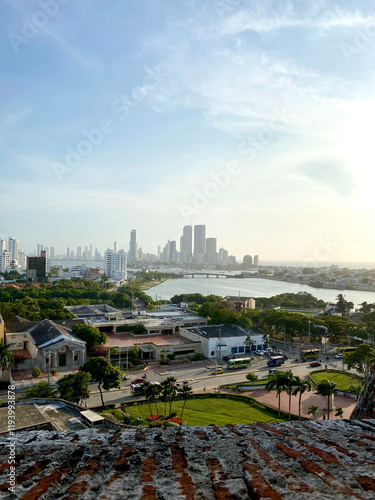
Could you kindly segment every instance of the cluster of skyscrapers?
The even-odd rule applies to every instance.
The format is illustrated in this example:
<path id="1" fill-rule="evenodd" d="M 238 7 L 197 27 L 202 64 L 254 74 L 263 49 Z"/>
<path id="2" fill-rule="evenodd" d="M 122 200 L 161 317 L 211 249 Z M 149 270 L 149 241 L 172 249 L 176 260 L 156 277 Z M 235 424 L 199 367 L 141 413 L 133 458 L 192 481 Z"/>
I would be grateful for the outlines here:
<path id="1" fill-rule="evenodd" d="M 8 270 L 15 269 L 19 267 L 26 268 L 26 255 L 24 251 L 19 248 L 19 240 L 14 237 L 10 237 L 7 239 L 0 239 L 0 272 L 4 272 Z"/>

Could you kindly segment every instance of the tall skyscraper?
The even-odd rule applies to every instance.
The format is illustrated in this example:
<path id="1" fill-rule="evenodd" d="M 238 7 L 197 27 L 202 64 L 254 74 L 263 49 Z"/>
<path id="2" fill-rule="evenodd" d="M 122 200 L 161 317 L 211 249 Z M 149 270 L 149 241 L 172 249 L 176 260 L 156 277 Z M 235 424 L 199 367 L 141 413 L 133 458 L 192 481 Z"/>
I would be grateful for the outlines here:
<path id="1" fill-rule="evenodd" d="M 0 239 L 0 253 L 4 252 L 7 248 L 7 243 L 5 239 Z"/>
<path id="2" fill-rule="evenodd" d="M 77 249 L 77 260 L 81 260 L 82 258 L 82 250 L 80 246 L 78 246 Z"/>
<path id="3" fill-rule="evenodd" d="M 66 257 L 68 261 L 70 258 L 70 249 L 68 246 L 67 248 Z"/>
<path id="4" fill-rule="evenodd" d="M 10 265 L 10 252 L 6 250 L 2 250 L 4 251 L 0 251 L 0 272 L 5 272 L 6 270 Z"/>
<path id="5" fill-rule="evenodd" d="M 54 247 L 51 246 L 50 249 L 50 260 L 54 260 Z"/>
<path id="6" fill-rule="evenodd" d="M 10 255 L 10 260 L 13 261 L 17 261 L 18 257 L 18 249 L 19 243 L 18 239 L 17 239 L 13 237 L 9 237 L 8 240 L 7 250 L 9 251 Z"/>
<path id="7" fill-rule="evenodd" d="M 251 267 L 252 265 L 252 256 L 250 255 L 245 255 L 243 258 L 243 263 L 244 267 Z"/>
<path id="8" fill-rule="evenodd" d="M 137 249 L 136 234 L 136 230 L 132 229 L 130 233 L 129 251 L 128 256 L 128 261 L 131 262 L 136 262 L 137 258 Z"/>
<path id="9" fill-rule="evenodd" d="M 114 253 L 117 253 L 118 251 L 118 243 L 116 240 L 114 243 Z"/>
<path id="10" fill-rule="evenodd" d="M 256 255 L 254 257 L 254 266 L 258 267 L 260 264 L 259 257 L 260 256 Z"/>
<path id="11" fill-rule="evenodd" d="M 206 263 L 211 265 L 215 265 L 217 262 L 217 239 L 215 238 L 206 238 Z"/>
<path id="12" fill-rule="evenodd" d="M 38 280 L 46 278 L 47 274 L 47 262 L 46 253 L 42 250 L 41 256 L 33 257 L 27 257 L 26 268 L 26 276 L 28 280 Z"/>
<path id="13" fill-rule="evenodd" d="M 202 265 L 204 263 L 204 259 L 206 248 L 206 225 L 194 225 L 194 263 Z"/>
<path id="14" fill-rule="evenodd" d="M 188 225 L 183 227 L 183 233 L 181 243 L 181 247 L 180 249 L 182 254 L 181 259 L 182 262 L 187 263 L 191 262 L 192 256 L 192 245 L 193 239 L 192 226 Z"/>

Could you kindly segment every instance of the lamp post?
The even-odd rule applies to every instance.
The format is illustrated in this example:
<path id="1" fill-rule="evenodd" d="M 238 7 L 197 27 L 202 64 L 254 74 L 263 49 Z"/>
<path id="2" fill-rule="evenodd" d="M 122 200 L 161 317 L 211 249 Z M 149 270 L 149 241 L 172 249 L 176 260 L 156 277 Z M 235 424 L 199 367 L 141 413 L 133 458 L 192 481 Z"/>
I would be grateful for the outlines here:
<path id="1" fill-rule="evenodd" d="M 311 322 L 312 321 L 308 320 L 308 340 L 309 344 L 311 343 L 310 336 L 310 326 Z"/>
<path id="2" fill-rule="evenodd" d="M 222 366 L 221 353 L 221 329 L 219 329 L 219 356 L 220 366 Z"/>

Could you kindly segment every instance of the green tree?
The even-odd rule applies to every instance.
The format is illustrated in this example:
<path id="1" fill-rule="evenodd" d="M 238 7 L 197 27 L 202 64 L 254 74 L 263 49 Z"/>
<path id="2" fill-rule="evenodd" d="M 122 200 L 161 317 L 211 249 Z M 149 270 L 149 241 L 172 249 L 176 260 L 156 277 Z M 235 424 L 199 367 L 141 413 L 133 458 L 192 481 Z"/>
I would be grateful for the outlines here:
<path id="1" fill-rule="evenodd" d="M 11 350 L 9 349 L 13 344 L 4 342 L 4 340 L 0 340 L 0 367 L 2 370 L 6 370 L 10 364 L 14 363 L 14 357 Z"/>
<path id="2" fill-rule="evenodd" d="M 319 409 L 319 407 L 314 405 L 312 405 L 308 407 L 308 415 L 313 415 L 314 420 L 316 419 L 316 415 Z"/>
<path id="3" fill-rule="evenodd" d="M 123 373 L 117 366 L 113 366 L 106 358 L 102 357 L 95 357 L 97 358 L 92 358 L 79 368 L 80 371 L 86 372 L 91 374 L 92 378 L 98 382 L 98 388 L 101 396 L 102 406 L 104 406 L 104 403 L 102 391 L 102 386 L 104 390 L 109 390 L 112 388 L 120 388 L 122 379 Z"/>
<path id="4" fill-rule="evenodd" d="M 287 375 L 287 380 L 285 384 L 285 389 L 289 397 L 289 412 L 288 419 L 291 420 L 291 400 L 293 392 L 293 388 L 295 384 L 295 378 L 292 371 L 291 370 L 284 373 L 288 374 Z"/>
<path id="5" fill-rule="evenodd" d="M 337 388 L 336 383 L 327 379 L 323 379 L 318 383 L 316 387 L 317 391 L 317 394 L 319 394 L 326 397 L 327 401 L 327 407 L 328 421 L 329 419 L 331 409 L 332 411 L 333 403 L 333 397 L 336 392 L 337 392 Z"/>
<path id="6" fill-rule="evenodd" d="M 289 377 L 288 372 L 282 371 L 277 371 L 267 376 L 268 378 L 266 384 L 266 390 L 269 392 L 274 389 L 276 390 L 278 399 L 278 415 L 280 418 L 281 394 L 286 388 L 289 382 Z"/>
<path id="7" fill-rule="evenodd" d="M 245 340 L 244 343 L 246 346 L 250 347 L 254 345 L 254 343 L 252 339 L 251 335 L 248 335 Z"/>
<path id="8" fill-rule="evenodd" d="M 345 298 L 343 294 L 339 294 L 336 298 L 337 302 L 336 304 L 336 308 L 338 312 L 342 313 L 343 316 L 346 316 L 347 314 L 354 306 L 353 302 L 349 302 L 345 300 Z"/>
<path id="9" fill-rule="evenodd" d="M 335 415 L 336 417 L 340 417 L 342 420 L 343 416 L 343 412 L 344 414 L 343 408 L 339 407 L 338 406 L 335 410 Z"/>
<path id="10" fill-rule="evenodd" d="M 299 392 L 299 420 L 301 420 L 301 404 L 302 394 L 307 391 L 311 391 L 311 382 L 307 379 L 303 380 L 298 376 L 296 376 L 294 380 L 295 389 L 293 391 L 293 395 L 296 396 Z"/>
<path id="11" fill-rule="evenodd" d="M 98 329 L 89 325 L 83 324 L 75 324 L 72 329 L 73 334 L 86 342 L 86 348 L 89 349 L 96 345 L 101 345 L 106 343 L 107 339 L 106 334 Z"/>
<path id="12" fill-rule="evenodd" d="M 166 359 L 167 353 L 165 349 L 161 349 L 159 353 L 159 356 L 161 364 L 164 364 Z"/>
<path id="13" fill-rule="evenodd" d="M 347 364 L 349 370 L 355 368 L 359 373 L 363 374 L 366 379 L 369 374 L 371 369 L 375 362 L 375 350 L 368 344 L 360 344 L 354 352 L 348 353 L 345 355 L 344 360 L 345 364 Z"/>
<path id="14" fill-rule="evenodd" d="M 350 385 L 348 388 L 350 393 L 355 394 L 358 402 L 361 393 L 363 389 L 363 383 L 362 385 L 358 385 L 354 386 L 355 385 Z"/>
<path id="15" fill-rule="evenodd" d="M 193 392 L 192 387 L 187 384 L 183 384 L 182 387 L 178 388 L 178 394 L 183 398 L 184 402 L 181 413 L 181 418 L 182 420 L 184 410 L 186 403 L 187 399 L 189 399 L 193 394 Z"/>
<path id="16" fill-rule="evenodd" d="M 151 382 L 146 381 L 143 385 L 143 388 L 145 392 L 146 399 L 148 400 L 150 408 L 151 414 L 152 416 L 152 412 L 150 403 L 155 403 L 156 413 L 159 414 L 157 403 L 158 398 L 161 392 L 161 387 L 159 384 Z"/>
<path id="17" fill-rule="evenodd" d="M 83 400 L 89 398 L 90 392 L 89 387 L 92 377 L 90 373 L 83 372 L 79 372 L 76 374 L 70 374 L 65 376 L 61 378 L 57 381 L 57 385 L 60 397 L 65 400 L 72 402 L 76 404 L 82 404 Z"/>
<path id="18" fill-rule="evenodd" d="M 38 383 L 27 389 L 26 390 L 23 398 L 21 399 L 42 398 L 54 398 L 57 396 L 57 392 L 49 385 L 47 381 L 42 381 Z"/>

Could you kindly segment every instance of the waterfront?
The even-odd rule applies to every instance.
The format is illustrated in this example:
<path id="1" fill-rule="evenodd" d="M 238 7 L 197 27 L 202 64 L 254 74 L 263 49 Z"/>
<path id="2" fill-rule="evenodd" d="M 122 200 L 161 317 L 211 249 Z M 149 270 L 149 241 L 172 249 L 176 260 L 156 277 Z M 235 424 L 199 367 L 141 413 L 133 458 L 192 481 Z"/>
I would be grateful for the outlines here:
<path id="1" fill-rule="evenodd" d="M 174 295 L 179 294 L 200 293 L 205 296 L 211 294 L 223 296 L 229 295 L 247 297 L 269 297 L 285 293 L 290 293 L 307 292 L 319 299 L 329 302 L 335 302 L 338 294 L 342 293 L 347 301 L 353 302 L 355 306 L 365 301 L 371 303 L 375 302 L 375 292 L 364 291 L 342 290 L 315 288 L 303 284 L 293 283 L 257 278 L 246 278 L 242 279 L 230 278 L 208 278 L 200 276 L 201 277 L 167 280 L 160 284 L 144 291 L 154 299 L 168 300 Z"/>

